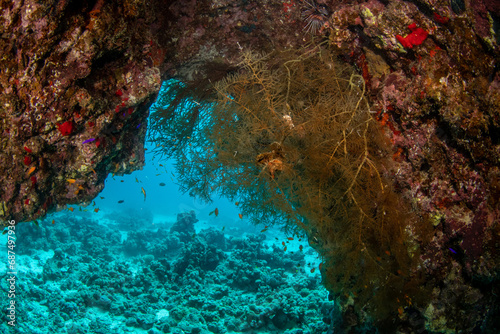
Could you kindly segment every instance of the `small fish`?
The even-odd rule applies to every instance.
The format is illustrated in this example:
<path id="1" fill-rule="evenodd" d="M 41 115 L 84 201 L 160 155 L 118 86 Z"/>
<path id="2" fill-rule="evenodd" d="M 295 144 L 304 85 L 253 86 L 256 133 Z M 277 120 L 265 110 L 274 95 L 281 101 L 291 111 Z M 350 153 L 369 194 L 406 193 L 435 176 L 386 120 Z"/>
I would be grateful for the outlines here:
<path id="1" fill-rule="evenodd" d="M 99 208 L 95 208 L 94 211 L 96 213 L 100 212 L 99 211 Z"/>
<path id="2" fill-rule="evenodd" d="M 225 226 L 223 226 L 221 231 L 224 231 L 225 230 Z"/>
<path id="3" fill-rule="evenodd" d="M 78 189 L 81 190 L 85 189 L 82 187 L 84 186 L 79 185 L 78 184 Z"/>
<path id="4" fill-rule="evenodd" d="M 309 271 L 312 273 L 314 273 L 316 268 L 313 268 Z"/>
<path id="5" fill-rule="evenodd" d="M 119 200 L 118 202 L 119 204 L 124 203 L 124 200 Z"/>
<path id="6" fill-rule="evenodd" d="M 93 206 L 97 205 L 96 204 L 95 200 L 94 202 L 93 200 Z"/>
<path id="7" fill-rule="evenodd" d="M 267 228 L 265 228 L 261 230 L 261 234 L 262 233 L 267 231 Z"/>
<path id="8" fill-rule="evenodd" d="M 124 181 L 125 180 L 121 180 L 119 181 L 123 183 Z"/>
<path id="9" fill-rule="evenodd" d="M 282 243 L 283 246 L 286 246 L 284 240 Z"/>
<path id="10" fill-rule="evenodd" d="M 235 205 L 238 206 L 239 204 L 238 200 L 236 203 L 235 201 Z"/>
<path id="11" fill-rule="evenodd" d="M 454 249 L 450 248 L 448 248 L 453 254 L 457 254 L 457 253 Z"/>
<path id="12" fill-rule="evenodd" d="M 81 212 L 82 211 L 82 207 L 79 207 L 79 211 Z"/>
<path id="13" fill-rule="evenodd" d="M 67 209 L 72 212 L 75 210 L 73 209 L 75 208 L 71 207 Z"/>
<path id="14" fill-rule="evenodd" d="M 284 249 L 285 253 L 287 251 L 287 247 L 285 245 Z"/>
<path id="15" fill-rule="evenodd" d="M 146 192 L 144 188 L 142 187 L 141 186 L 141 190 L 144 196 L 144 202 L 146 199 Z"/>
<path id="16" fill-rule="evenodd" d="M 158 185 L 161 186 L 166 186 L 166 184 L 162 182 Z"/>
<path id="17" fill-rule="evenodd" d="M 8 231 L 8 229 L 5 229 L 2 233 L 2 235 L 5 235 Z"/>
<path id="18" fill-rule="evenodd" d="M 74 179 L 67 179 L 67 182 L 71 184 L 73 184 L 77 181 Z"/>
<path id="19" fill-rule="evenodd" d="M 299 247 L 300 252 L 301 251 L 303 251 L 303 247 L 301 244 Z"/>
<path id="20" fill-rule="evenodd" d="M 289 237 L 286 239 L 291 241 L 295 239 L 292 237 Z"/>
<path id="21" fill-rule="evenodd" d="M 322 261 L 319 265 L 319 270 L 321 271 L 323 264 L 323 263 Z"/>
<path id="22" fill-rule="evenodd" d="M 28 170 L 28 176 L 34 172 L 36 168 L 37 167 L 33 166 Z"/>
<path id="23" fill-rule="evenodd" d="M 138 184 L 139 182 L 139 181 L 136 176 L 135 180 Z"/>
<path id="24" fill-rule="evenodd" d="M 162 174 L 157 174 L 154 176 L 160 176 Z"/>
<path id="25" fill-rule="evenodd" d="M 212 211 L 209 213 L 209 216 L 213 214 L 215 214 L 216 218 L 218 216 L 219 212 L 218 208 L 214 208 L 216 209 Z"/>
<path id="26" fill-rule="evenodd" d="M 39 222 L 36 220 L 32 222 L 37 226 L 38 228 L 39 226 Z"/>
<path id="27" fill-rule="evenodd" d="M 106 198 L 102 196 L 100 196 L 100 200 L 101 198 L 102 200 Z"/>
<path id="28" fill-rule="evenodd" d="M 161 164 L 158 165 L 161 167 L 163 167 L 163 165 Z"/>
<path id="29" fill-rule="evenodd" d="M 51 223 L 54 224 L 55 224 L 55 220 L 53 219 Z"/>
<path id="30" fill-rule="evenodd" d="M 88 139 L 84 141 L 83 140 L 83 144 L 85 144 L 95 141 L 95 138 L 92 138 Z"/>
<path id="31" fill-rule="evenodd" d="M 391 252 L 387 250 L 385 252 L 389 257 L 391 254 Z"/>
<path id="32" fill-rule="evenodd" d="M 243 219 L 243 216 L 240 212 L 238 215 L 240 219 Z"/>

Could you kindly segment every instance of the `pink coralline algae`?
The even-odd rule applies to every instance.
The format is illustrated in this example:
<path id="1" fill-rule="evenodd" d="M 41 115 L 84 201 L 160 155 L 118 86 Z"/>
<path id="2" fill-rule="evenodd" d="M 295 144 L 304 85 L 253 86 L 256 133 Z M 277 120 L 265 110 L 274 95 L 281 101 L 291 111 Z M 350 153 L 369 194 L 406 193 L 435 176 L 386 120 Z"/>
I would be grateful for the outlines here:
<path id="1" fill-rule="evenodd" d="M 407 27 L 412 31 L 409 35 L 405 37 L 399 36 L 401 35 L 396 35 L 397 40 L 406 48 L 410 49 L 414 46 L 416 46 L 422 44 L 427 37 L 428 36 L 428 32 L 420 27 L 416 27 L 416 23 L 413 23 Z"/>
<path id="2" fill-rule="evenodd" d="M 63 136 L 67 136 L 71 134 L 73 131 L 73 124 L 71 121 L 67 121 L 61 124 L 57 124 L 58 129 Z"/>

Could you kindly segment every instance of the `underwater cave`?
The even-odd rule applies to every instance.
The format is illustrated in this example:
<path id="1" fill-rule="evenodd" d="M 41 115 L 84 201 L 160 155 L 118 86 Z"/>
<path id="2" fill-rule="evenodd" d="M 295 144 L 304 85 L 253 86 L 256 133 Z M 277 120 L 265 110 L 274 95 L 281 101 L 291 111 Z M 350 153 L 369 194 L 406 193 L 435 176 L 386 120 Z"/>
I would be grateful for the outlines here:
<path id="1" fill-rule="evenodd" d="M 0 219 L 5 266 L 0 267 L 1 332 L 34 333 L 495 333 L 500 332 L 498 295 L 500 215 L 499 123 L 500 91 L 498 28 L 499 6 L 493 1 L 335 1 L 316 0 L 226 1 L 201 0 L 57 1 L 7 0 L 2 3 L 0 126 L 1 134 Z"/>

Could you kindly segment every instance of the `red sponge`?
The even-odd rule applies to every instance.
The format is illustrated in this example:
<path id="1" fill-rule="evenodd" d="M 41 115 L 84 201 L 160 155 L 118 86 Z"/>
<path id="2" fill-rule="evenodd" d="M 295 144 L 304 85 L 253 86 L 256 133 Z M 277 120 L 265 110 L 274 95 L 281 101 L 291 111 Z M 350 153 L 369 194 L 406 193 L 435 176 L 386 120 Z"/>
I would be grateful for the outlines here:
<path id="1" fill-rule="evenodd" d="M 72 121 L 67 121 L 62 124 L 57 124 L 58 129 L 63 136 L 67 136 L 71 134 L 73 130 L 73 125 Z"/>
<path id="2" fill-rule="evenodd" d="M 412 31 L 410 34 L 405 37 L 399 36 L 401 35 L 396 35 L 397 40 L 406 48 L 410 48 L 410 50 L 414 46 L 422 44 L 427 37 L 428 36 L 428 32 L 421 28 L 417 28 L 416 23 L 413 23 L 407 27 Z"/>

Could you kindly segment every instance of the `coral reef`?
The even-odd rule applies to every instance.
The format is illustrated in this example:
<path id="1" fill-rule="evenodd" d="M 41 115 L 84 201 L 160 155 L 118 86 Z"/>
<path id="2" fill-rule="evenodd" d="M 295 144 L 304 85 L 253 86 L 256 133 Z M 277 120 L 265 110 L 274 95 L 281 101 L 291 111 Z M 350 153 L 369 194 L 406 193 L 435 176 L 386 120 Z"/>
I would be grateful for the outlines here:
<path id="1" fill-rule="evenodd" d="M 334 302 L 328 301 L 318 275 L 310 275 L 304 268 L 306 251 L 284 252 L 279 246 L 271 246 L 263 233 L 239 238 L 228 238 L 219 230 L 212 228 L 201 230 L 188 240 L 180 242 L 176 248 L 159 250 L 162 245 L 169 245 L 178 234 L 172 227 L 197 219 L 192 213 L 181 213 L 174 225 L 150 229 L 137 229 L 133 232 L 126 229 L 115 229 L 120 220 L 107 219 L 95 220 L 69 213 L 58 213 L 55 217 L 57 225 L 43 219 L 35 230 L 30 223 L 17 226 L 18 270 L 23 279 L 18 282 L 17 291 L 19 321 L 16 329 L 20 333 L 76 333 L 80 332 L 95 333 L 127 333 L 144 331 L 150 333 L 242 333 L 252 331 L 264 333 L 326 333 L 331 326 L 331 314 L 334 310 Z M 6 284 L 6 272 L 0 272 L 1 288 Z M 1 321 L 0 332 L 9 333 L 6 322 Z M 147 241 L 143 248 L 129 248 Z M 121 242 L 121 233 L 127 233 L 126 239 Z M 0 307 L 5 307 L 3 298 Z"/>
<path id="2" fill-rule="evenodd" d="M 407 301 L 393 313 L 380 320 L 388 324 L 398 322 L 401 331 L 464 332 L 480 331 L 494 333 L 499 331 L 498 315 L 499 239 L 499 136 L 500 76 L 498 71 L 500 24 L 500 9 L 496 1 L 432 0 L 304 1 L 231 1 L 209 0 L 175 1 L 20 1 L 2 1 L 2 14 L 0 119 L 1 141 L 0 166 L 4 172 L 0 178 L 0 219 L 22 221 L 37 218 L 68 203 L 88 202 L 99 192 L 108 173 L 124 173 L 140 167 L 143 162 L 143 145 L 148 108 L 160 88 L 160 80 L 174 76 L 189 87 L 196 87 L 194 97 L 213 94 L 208 84 L 236 71 L 242 49 L 260 53 L 302 47 L 311 41 L 328 44 L 330 52 L 354 66 L 363 79 L 366 97 L 375 118 L 388 140 L 381 150 L 392 155 L 393 165 L 376 169 L 404 204 L 429 222 L 425 231 L 408 229 L 405 233 L 414 239 L 426 234 L 431 240 L 406 247 L 418 250 L 424 285 L 430 294 L 426 307 Z M 354 297 L 340 300 L 346 328 L 362 331 L 366 323 L 362 308 Z M 260 153 L 259 161 L 264 174 L 278 178 L 286 167 L 277 147 Z M 182 148 L 189 147 L 185 139 L 195 127 L 177 129 Z M 177 143 L 164 141 L 171 153 Z M 317 241 L 328 238 L 323 234 L 316 234 Z"/>

